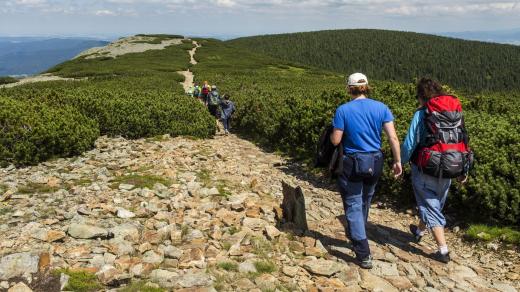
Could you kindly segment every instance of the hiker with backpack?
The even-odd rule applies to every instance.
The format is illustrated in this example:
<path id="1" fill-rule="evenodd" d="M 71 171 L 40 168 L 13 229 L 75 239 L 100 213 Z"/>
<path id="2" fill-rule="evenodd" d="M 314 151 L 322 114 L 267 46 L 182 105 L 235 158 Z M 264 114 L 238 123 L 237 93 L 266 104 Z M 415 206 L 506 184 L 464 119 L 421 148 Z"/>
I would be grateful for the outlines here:
<path id="1" fill-rule="evenodd" d="M 199 98 L 200 92 L 201 94 L 201 89 L 199 85 L 197 84 L 199 83 L 194 83 L 194 85 L 192 91 L 192 97 Z"/>
<path id="2" fill-rule="evenodd" d="M 217 86 L 213 85 L 210 92 L 208 93 L 207 102 L 208 109 L 211 115 L 218 119 L 220 114 L 219 107 L 221 103 L 221 98 L 217 88 Z"/>
<path id="3" fill-rule="evenodd" d="M 208 97 L 210 90 L 210 84 L 209 86 L 208 81 L 204 81 L 204 83 L 201 89 L 201 92 L 200 97 L 206 106 L 208 105 Z"/>
<path id="4" fill-rule="evenodd" d="M 234 103 L 230 100 L 230 96 L 229 94 L 225 94 L 220 104 L 220 118 L 224 128 L 224 131 L 225 135 L 229 134 L 231 116 L 235 111 L 235 107 Z"/>
<path id="5" fill-rule="evenodd" d="M 435 260 L 445 263 L 451 261 L 444 233 L 446 221 L 442 211 L 446 201 L 452 178 L 459 178 L 460 182 L 465 182 L 473 159 L 473 155 L 468 146 L 468 138 L 465 128 L 461 104 L 457 97 L 446 94 L 439 83 L 429 78 L 422 78 L 417 85 L 417 98 L 421 107 L 415 112 L 401 150 L 403 163 L 411 162 L 412 173 L 411 178 L 419 213 L 420 221 L 418 225 L 410 225 L 410 230 L 416 242 L 419 242 L 427 230 L 431 231 L 439 249 L 432 256 Z"/>
<path id="6" fill-rule="evenodd" d="M 393 171 L 396 178 L 402 174 L 402 170 L 399 143 L 393 123 L 394 118 L 389 108 L 384 103 L 368 98 L 370 91 L 367 77 L 359 72 L 349 76 L 347 80 L 347 89 L 351 97 L 350 101 L 338 107 L 333 120 L 333 131 L 330 138 L 333 145 L 342 145 L 344 153 L 342 164 L 343 168 L 338 180 L 338 185 L 342 199 L 347 223 L 346 234 L 351 241 L 357 262 L 362 268 L 368 269 L 372 268 L 372 258 L 366 233 L 366 227 L 371 200 L 374 194 L 376 185 L 383 172 L 383 154 L 381 150 L 381 135 L 384 131 L 389 140 L 394 159 L 393 166 Z"/>

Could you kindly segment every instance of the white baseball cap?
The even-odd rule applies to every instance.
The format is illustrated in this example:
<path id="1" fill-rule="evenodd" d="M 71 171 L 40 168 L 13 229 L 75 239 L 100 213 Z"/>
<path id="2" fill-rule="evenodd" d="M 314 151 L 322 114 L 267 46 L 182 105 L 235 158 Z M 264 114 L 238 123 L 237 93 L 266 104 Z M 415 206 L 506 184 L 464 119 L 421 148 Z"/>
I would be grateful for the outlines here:
<path id="1" fill-rule="evenodd" d="M 364 74 L 360 73 L 355 73 L 351 75 L 348 78 L 347 82 L 348 86 L 357 86 L 368 85 L 368 79 Z"/>

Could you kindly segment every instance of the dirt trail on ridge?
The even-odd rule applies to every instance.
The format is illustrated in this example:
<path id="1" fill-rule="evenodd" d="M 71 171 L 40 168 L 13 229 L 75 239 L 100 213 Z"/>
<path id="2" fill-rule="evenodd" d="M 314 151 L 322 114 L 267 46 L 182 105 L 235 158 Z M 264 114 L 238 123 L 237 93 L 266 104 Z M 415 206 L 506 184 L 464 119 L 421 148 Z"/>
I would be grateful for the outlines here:
<path id="1" fill-rule="evenodd" d="M 184 76 L 185 78 L 184 82 L 180 82 L 183 86 L 185 92 L 186 92 L 190 89 L 193 84 L 194 80 L 194 76 L 190 69 L 189 69 L 185 71 L 180 71 L 176 72 Z M 190 64 L 195 65 L 198 63 L 194 57 L 196 53 L 196 50 L 201 46 L 196 41 L 192 41 L 195 46 L 192 50 L 189 51 L 190 59 Z"/>

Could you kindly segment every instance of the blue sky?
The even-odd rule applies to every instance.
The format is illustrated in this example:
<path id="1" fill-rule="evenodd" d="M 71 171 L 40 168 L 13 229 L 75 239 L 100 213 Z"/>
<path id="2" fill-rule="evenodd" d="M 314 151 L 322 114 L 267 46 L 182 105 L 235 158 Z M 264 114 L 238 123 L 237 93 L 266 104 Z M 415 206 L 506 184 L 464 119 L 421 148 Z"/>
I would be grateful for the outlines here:
<path id="1" fill-rule="evenodd" d="M 0 35 L 19 35 L 116 36 L 140 33 L 178 33 L 188 35 L 227 35 L 231 36 L 345 28 L 381 28 L 423 32 L 484 31 L 520 28 L 520 0 L 510 1 L 454 0 L 313 0 L 117 0 L 0 0 Z"/>

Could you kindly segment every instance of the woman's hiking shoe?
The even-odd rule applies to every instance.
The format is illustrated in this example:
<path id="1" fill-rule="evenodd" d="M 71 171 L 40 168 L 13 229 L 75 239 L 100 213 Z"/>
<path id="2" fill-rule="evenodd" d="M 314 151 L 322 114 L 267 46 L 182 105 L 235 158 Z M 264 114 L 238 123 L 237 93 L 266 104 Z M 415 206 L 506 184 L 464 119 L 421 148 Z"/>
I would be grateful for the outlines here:
<path id="1" fill-rule="evenodd" d="M 450 262 L 451 260 L 449 253 L 443 254 L 438 251 L 432 255 L 432 258 L 435 260 L 446 264 Z"/>
<path id="2" fill-rule="evenodd" d="M 409 227 L 410 231 L 412 234 L 414 238 L 415 242 L 419 243 L 421 240 L 423 236 L 419 231 L 419 230 L 418 226 L 411 224 Z"/>
<path id="3" fill-rule="evenodd" d="M 361 268 L 366 269 L 372 269 L 373 265 L 372 264 L 372 257 L 373 256 L 369 255 L 368 256 L 362 259 L 358 259 L 358 263 Z"/>

